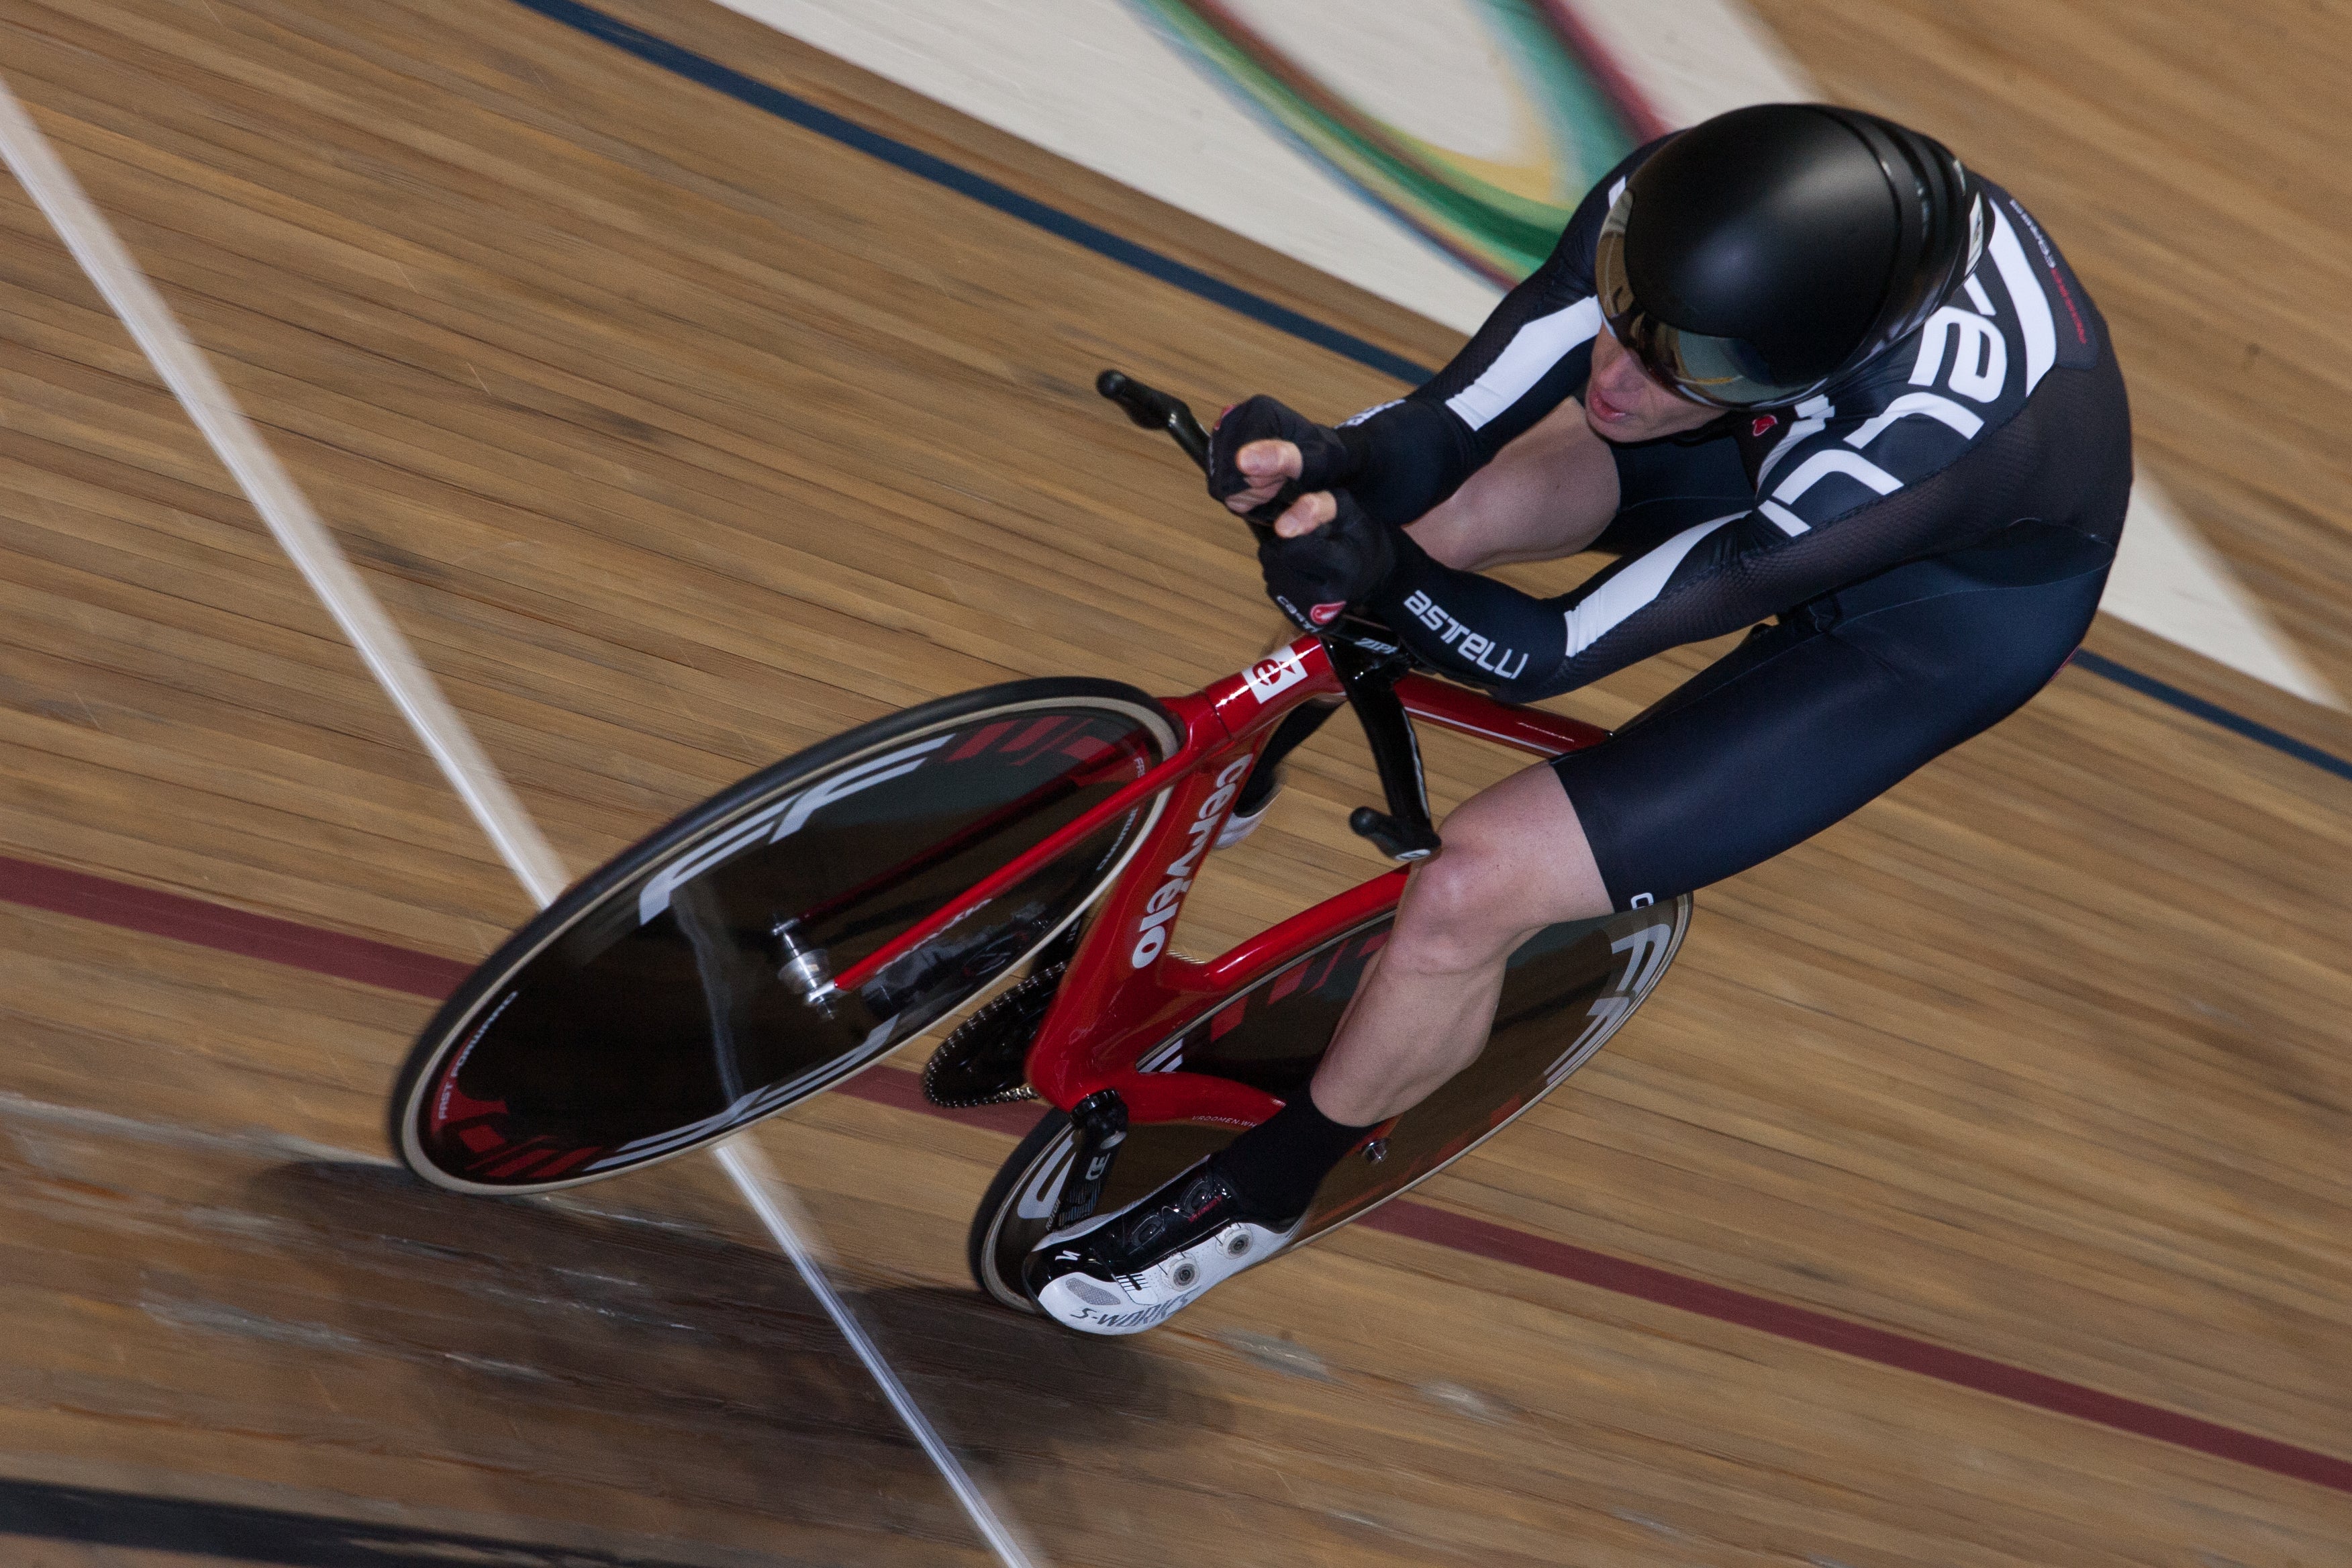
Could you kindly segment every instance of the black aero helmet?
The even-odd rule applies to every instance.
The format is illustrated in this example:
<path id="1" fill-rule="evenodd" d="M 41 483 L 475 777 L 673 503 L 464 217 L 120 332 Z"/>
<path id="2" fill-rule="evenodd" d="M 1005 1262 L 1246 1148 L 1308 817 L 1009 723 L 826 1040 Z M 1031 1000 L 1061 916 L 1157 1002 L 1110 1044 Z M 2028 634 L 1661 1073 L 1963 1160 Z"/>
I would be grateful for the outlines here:
<path id="1" fill-rule="evenodd" d="M 1603 225 L 1596 258 L 1596 293 L 1612 333 L 1657 378 L 1697 401 L 1731 408 L 1790 403 L 1808 395 L 1918 328 L 1962 282 L 1981 252 L 1984 217 L 1973 183 L 1955 157 L 1935 140 L 1873 115 L 1834 106 L 1776 104 L 1744 107 L 1679 133 L 1630 176 Z"/>

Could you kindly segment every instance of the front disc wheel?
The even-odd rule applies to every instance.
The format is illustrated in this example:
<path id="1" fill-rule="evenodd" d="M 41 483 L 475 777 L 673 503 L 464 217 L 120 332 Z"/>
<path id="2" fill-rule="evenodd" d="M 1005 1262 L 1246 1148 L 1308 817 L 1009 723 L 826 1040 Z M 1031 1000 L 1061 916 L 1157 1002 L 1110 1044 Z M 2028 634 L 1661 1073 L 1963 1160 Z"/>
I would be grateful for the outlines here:
<path id="1" fill-rule="evenodd" d="M 484 963 L 438 1012 L 414 1047 L 391 1105 L 393 1143 L 423 1178 L 451 1190 L 507 1194 L 552 1189 L 614 1174 L 701 1146 L 843 1079 L 964 1003 L 1053 940 L 1113 880 L 1147 832 L 1158 797 L 1124 811 L 847 993 L 829 983 L 1146 773 L 1175 748 L 1177 726 L 1144 694 L 1107 681 L 1024 681 L 944 700 L 866 726 L 754 775 L 635 847 L 565 894 Z"/>

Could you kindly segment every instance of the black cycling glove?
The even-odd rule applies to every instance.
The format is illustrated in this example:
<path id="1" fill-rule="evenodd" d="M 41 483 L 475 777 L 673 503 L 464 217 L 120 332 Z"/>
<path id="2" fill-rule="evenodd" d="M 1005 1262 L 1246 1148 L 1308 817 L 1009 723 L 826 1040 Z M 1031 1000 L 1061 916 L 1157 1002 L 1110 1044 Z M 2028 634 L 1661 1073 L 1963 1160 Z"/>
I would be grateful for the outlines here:
<path id="1" fill-rule="evenodd" d="M 1250 487 L 1253 481 L 1239 471 L 1234 459 L 1242 447 L 1261 439 L 1286 440 L 1297 445 L 1302 454 L 1303 472 L 1296 483 L 1300 493 L 1326 490 L 1345 483 L 1354 469 L 1356 458 L 1338 432 L 1314 423 L 1269 395 L 1258 395 L 1233 407 L 1220 421 L 1211 438 L 1208 486 L 1211 496 L 1221 501 Z"/>
<path id="2" fill-rule="evenodd" d="M 1332 493 L 1339 508 L 1336 516 L 1312 531 L 1296 539 L 1283 539 L 1269 531 L 1261 536 L 1258 552 L 1268 595 L 1302 630 L 1317 631 L 1330 624 L 1352 603 L 1361 603 L 1378 591 L 1395 567 L 1396 550 L 1390 527 L 1370 518 L 1344 489 Z"/>

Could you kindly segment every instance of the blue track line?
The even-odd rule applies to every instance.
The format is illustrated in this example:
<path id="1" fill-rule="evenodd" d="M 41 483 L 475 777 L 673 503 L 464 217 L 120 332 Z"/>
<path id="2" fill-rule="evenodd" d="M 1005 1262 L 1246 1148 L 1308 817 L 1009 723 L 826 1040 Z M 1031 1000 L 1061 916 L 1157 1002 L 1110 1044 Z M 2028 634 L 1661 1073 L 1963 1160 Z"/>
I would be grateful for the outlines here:
<path id="1" fill-rule="evenodd" d="M 1398 379 L 1417 384 L 1433 371 L 1373 343 L 1294 310 L 922 151 L 891 138 L 571 0 L 516 0 L 527 8 L 614 45 L 650 63 L 924 178 L 1164 282 Z"/>
<path id="2" fill-rule="evenodd" d="M 2078 667 L 2343 778 L 2352 781 L 2352 762 L 2086 649 L 2079 649 L 2071 661 Z"/>
<path id="3" fill-rule="evenodd" d="M 1198 297 L 1412 385 L 1430 378 L 1433 371 L 1389 350 L 1303 314 L 807 101 L 572 0 L 514 0 L 518 5 L 617 47 L 651 64 L 904 170 Z M 2337 776 L 2352 781 L 2352 762 L 2085 649 L 2074 658 L 2075 666 Z"/>

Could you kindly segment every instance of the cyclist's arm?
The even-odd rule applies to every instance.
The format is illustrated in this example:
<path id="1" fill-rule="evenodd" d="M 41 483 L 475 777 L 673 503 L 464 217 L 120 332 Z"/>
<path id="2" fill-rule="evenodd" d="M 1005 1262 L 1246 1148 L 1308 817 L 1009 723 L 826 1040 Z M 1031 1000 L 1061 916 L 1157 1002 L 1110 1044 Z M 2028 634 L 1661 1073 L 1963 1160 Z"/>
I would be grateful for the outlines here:
<path id="1" fill-rule="evenodd" d="M 1521 702 L 1573 689 L 1672 647 L 1727 635 L 1910 559 L 1973 543 L 2004 517 L 1994 498 L 1973 494 L 1953 476 L 1939 473 L 1964 442 L 1932 421 L 1912 421 L 1910 430 L 1879 447 L 1914 448 L 1890 473 L 1841 442 L 1850 425 L 1843 421 L 1795 447 L 1783 472 L 1809 476 L 1801 493 L 1781 487 L 1759 507 L 1694 526 L 1640 553 L 1624 557 L 1569 594 L 1540 599 L 1485 577 L 1438 563 L 1401 531 L 1396 536 L 1397 563 L 1368 602 L 1415 651 L 1441 671 Z M 1907 486 L 1898 474 L 1935 475 Z"/>
<path id="2" fill-rule="evenodd" d="M 1587 193 L 1546 262 L 1506 296 L 1474 336 L 1436 376 L 1404 397 L 1359 415 L 1339 427 L 1350 458 L 1349 488 L 1374 519 L 1398 526 L 1416 520 L 1442 501 L 1507 445 L 1583 387 L 1590 373 L 1591 339 L 1601 324 L 1591 280 L 1595 246 L 1615 190 L 1661 143 L 1653 142 L 1630 155 Z"/>

